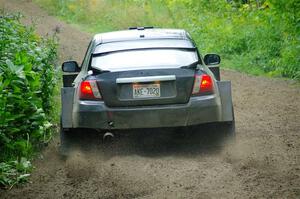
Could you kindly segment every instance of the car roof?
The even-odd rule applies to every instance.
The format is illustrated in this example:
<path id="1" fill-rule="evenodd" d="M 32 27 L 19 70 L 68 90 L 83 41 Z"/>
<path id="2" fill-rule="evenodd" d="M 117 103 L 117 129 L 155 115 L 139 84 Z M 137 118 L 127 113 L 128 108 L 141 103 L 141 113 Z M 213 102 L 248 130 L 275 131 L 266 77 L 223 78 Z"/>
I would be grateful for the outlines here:
<path id="1" fill-rule="evenodd" d="M 128 30 L 117 31 L 104 33 L 96 34 L 93 39 L 95 41 L 96 45 L 107 43 L 115 42 L 130 41 L 144 40 L 159 39 L 170 39 L 187 40 L 191 40 L 190 36 L 189 35 L 185 30 L 181 29 L 172 29 L 150 28 L 146 28 L 140 27 L 142 28 L 136 28 Z"/>

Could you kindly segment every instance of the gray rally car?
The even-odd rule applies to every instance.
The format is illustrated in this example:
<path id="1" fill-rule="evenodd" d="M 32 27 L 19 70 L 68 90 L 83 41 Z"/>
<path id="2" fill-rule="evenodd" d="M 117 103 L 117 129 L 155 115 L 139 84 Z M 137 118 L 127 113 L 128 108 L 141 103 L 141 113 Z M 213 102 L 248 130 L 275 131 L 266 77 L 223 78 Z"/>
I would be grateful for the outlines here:
<path id="1" fill-rule="evenodd" d="M 76 129 L 94 129 L 100 132 L 110 132 L 121 129 L 172 127 L 181 127 L 197 125 L 208 123 L 216 123 L 217 127 L 230 129 L 230 134 L 234 135 L 234 117 L 230 81 L 221 81 L 219 70 L 220 57 L 215 54 L 207 54 L 203 58 L 190 36 L 185 30 L 173 29 L 163 29 L 148 27 L 138 27 L 127 30 L 98 34 L 94 36 L 90 43 L 81 67 L 74 61 L 63 62 L 62 68 L 63 72 L 63 87 L 61 91 L 62 106 L 61 123 L 61 143 L 63 148 Z"/>

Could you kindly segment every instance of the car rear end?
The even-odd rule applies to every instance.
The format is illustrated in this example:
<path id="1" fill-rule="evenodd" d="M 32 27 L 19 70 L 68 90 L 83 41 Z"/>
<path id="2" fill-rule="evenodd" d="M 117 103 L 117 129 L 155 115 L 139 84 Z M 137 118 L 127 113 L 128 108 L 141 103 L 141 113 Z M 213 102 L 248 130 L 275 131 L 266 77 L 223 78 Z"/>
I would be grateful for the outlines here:
<path id="1" fill-rule="evenodd" d="M 62 105 L 60 134 L 61 140 L 60 153 L 67 156 L 73 148 L 90 145 L 89 139 L 85 143 L 85 138 L 98 139 L 94 130 L 100 131 L 97 135 L 103 134 L 103 140 L 113 136 L 114 129 L 126 129 L 172 127 L 183 127 L 209 123 L 217 123 L 208 126 L 218 127 L 217 138 L 222 134 L 233 138 L 235 134 L 235 126 L 231 93 L 231 81 L 221 81 L 219 71 L 220 56 L 213 54 L 206 54 L 202 60 L 196 47 L 186 32 L 182 30 L 152 29 L 139 28 L 135 30 L 106 33 L 95 36 L 89 46 L 84 60 L 81 67 L 74 61 L 67 61 L 62 64 L 63 76 L 63 86 L 61 90 L 61 97 Z"/>
<path id="2" fill-rule="evenodd" d="M 79 83 L 74 95 L 73 118 L 73 128 L 116 129 L 143 128 L 174 127 L 196 125 L 204 123 L 214 122 L 222 120 L 222 108 L 218 85 L 213 75 L 206 66 L 202 65 L 196 49 L 191 41 L 187 40 L 168 40 L 155 40 L 145 44 L 145 41 L 135 42 L 130 42 L 104 45 L 94 50 L 89 69 L 92 73 L 86 75 Z M 125 45 L 128 49 L 123 49 Z"/>

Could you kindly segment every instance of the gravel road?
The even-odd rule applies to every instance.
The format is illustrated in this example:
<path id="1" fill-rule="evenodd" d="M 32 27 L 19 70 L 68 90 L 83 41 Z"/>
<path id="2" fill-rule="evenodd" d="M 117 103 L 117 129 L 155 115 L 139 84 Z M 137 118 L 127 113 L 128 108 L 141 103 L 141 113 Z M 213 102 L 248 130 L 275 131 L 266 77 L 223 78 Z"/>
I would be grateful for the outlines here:
<path id="1" fill-rule="evenodd" d="M 228 144 L 224 147 L 207 147 L 201 145 L 201 137 L 197 136 L 197 132 L 190 136 L 178 138 L 169 135 L 161 136 L 149 136 L 144 139 L 139 136 L 131 136 L 121 137 L 108 147 L 100 147 L 87 153 L 76 151 L 66 160 L 62 159 L 58 154 L 59 139 L 55 138 L 52 142 L 34 162 L 35 169 L 30 179 L 30 183 L 12 189 L 8 191 L 0 190 L 0 198 L 145 198 L 193 198 L 197 199 L 226 198 L 300 198 L 300 85 L 290 80 L 276 79 L 252 76 L 234 71 L 222 70 L 222 77 L 232 81 L 237 135 L 235 144 Z M 23 21 L 29 25 L 33 19 L 39 34 L 44 35 L 58 33 L 60 45 L 60 60 L 73 59 L 81 61 L 91 35 L 63 22 L 49 15 L 29 0 L 0 0 L 0 8 L 7 12 L 16 11 L 23 13 L 26 17 Z M 148 134 L 160 135 L 157 129 Z"/>

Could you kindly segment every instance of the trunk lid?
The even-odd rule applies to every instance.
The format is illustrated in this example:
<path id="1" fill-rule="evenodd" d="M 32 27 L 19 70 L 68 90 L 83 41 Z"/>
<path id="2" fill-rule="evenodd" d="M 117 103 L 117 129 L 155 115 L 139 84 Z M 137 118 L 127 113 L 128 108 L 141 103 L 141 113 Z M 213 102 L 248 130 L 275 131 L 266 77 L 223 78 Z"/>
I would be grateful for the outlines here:
<path id="1" fill-rule="evenodd" d="M 189 69 L 178 68 L 176 69 L 160 69 L 125 71 L 103 73 L 95 76 L 99 88 L 105 104 L 110 107 L 121 107 L 142 106 L 155 105 L 178 104 L 183 104 L 188 102 L 190 97 L 193 86 L 195 70 Z"/>

